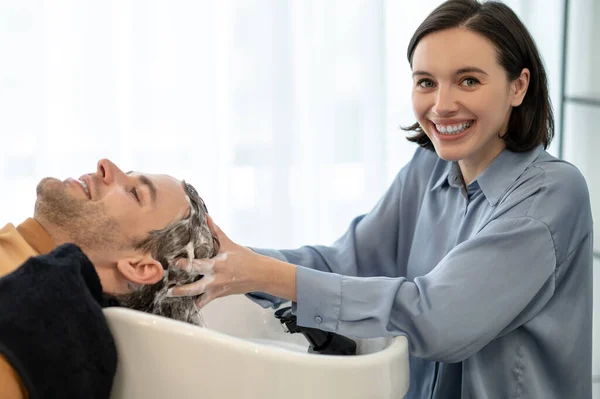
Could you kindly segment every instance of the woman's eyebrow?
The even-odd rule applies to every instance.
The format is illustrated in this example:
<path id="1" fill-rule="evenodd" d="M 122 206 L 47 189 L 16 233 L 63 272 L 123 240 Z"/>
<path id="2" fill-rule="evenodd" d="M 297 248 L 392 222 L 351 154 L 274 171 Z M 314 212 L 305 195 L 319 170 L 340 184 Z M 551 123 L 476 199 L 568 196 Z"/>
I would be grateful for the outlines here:
<path id="1" fill-rule="evenodd" d="M 417 70 L 412 73 L 412 77 L 414 77 L 418 75 L 422 75 L 434 77 L 433 76 L 431 73 L 424 71 Z"/>
<path id="2" fill-rule="evenodd" d="M 478 73 L 483 74 L 487 76 L 489 76 L 486 72 L 479 68 L 472 66 L 467 66 L 469 67 L 464 67 L 459 69 L 454 72 L 455 75 L 458 75 L 466 73 Z M 420 75 L 428 76 L 432 77 L 434 76 L 430 73 L 425 71 L 419 70 L 412 72 L 413 77 Z"/>
<path id="3" fill-rule="evenodd" d="M 471 66 L 467 67 L 466 67 L 458 69 L 455 73 L 456 75 L 460 74 L 469 73 L 478 73 L 490 76 L 486 73 L 486 72 L 479 68 Z"/>

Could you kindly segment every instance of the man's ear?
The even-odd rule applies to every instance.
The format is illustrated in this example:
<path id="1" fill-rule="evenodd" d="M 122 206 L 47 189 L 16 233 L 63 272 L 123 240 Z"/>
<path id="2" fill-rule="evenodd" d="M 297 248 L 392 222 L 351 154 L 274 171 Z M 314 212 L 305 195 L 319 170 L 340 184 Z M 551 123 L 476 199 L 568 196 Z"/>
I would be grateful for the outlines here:
<path id="1" fill-rule="evenodd" d="M 164 271 L 162 265 L 156 260 L 149 255 L 142 255 L 138 257 L 134 257 L 124 258 L 117 261 L 117 268 L 126 279 L 134 283 L 143 285 L 154 284 L 162 279 Z"/>

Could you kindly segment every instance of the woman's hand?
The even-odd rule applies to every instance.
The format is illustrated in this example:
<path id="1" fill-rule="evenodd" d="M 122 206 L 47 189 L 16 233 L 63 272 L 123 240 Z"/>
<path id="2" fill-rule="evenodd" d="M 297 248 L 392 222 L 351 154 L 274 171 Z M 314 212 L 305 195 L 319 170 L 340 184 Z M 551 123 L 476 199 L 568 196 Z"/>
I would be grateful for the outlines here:
<path id="1" fill-rule="evenodd" d="M 208 224 L 213 235 L 217 237 L 220 243 L 220 253 L 211 259 L 195 259 L 190 263 L 184 258 L 177 260 L 175 264 L 179 268 L 188 270 L 192 268 L 204 276 L 200 280 L 183 286 L 171 288 L 169 292 L 170 296 L 200 296 L 196 303 L 199 310 L 214 299 L 233 294 L 243 294 L 256 291 L 270 291 L 279 292 L 278 288 L 274 290 L 269 289 L 270 282 L 278 282 L 282 278 L 290 278 L 290 271 L 289 266 L 293 267 L 293 294 L 295 298 L 295 266 L 291 265 L 260 255 L 245 247 L 237 244 L 230 240 L 214 222 L 208 215 Z M 287 266 L 277 266 L 277 262 Z M 287 276 L 283 277 L 282 273 Z"/>

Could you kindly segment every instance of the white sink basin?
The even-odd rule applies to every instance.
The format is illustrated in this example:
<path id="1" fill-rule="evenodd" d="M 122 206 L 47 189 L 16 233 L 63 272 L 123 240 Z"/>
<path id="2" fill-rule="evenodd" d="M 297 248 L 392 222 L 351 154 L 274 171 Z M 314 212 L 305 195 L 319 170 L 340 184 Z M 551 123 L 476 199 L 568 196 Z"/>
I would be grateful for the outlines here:
<path id="1" fill-rule="evenodd" d="M 278 321 L 274 318 L 272 309 L 264 310 L 243 296 L 232 296 L 211 302 L 203 311 L 207 328 L 202 328 L 173 320 L 123 308 L 108 308 L 104 310 L 118 349 L 119 363 L 111 397 L 115 399 L 160 398 L 260 399 L 335 398 L 400 398 L 408 391 L 408 351 L 406 338 L 402 337 L 391 339 L 357 340 L 357 356 L 325 356 L 305 353 L 309 345 L 301 334 L 286 334 Z"/>

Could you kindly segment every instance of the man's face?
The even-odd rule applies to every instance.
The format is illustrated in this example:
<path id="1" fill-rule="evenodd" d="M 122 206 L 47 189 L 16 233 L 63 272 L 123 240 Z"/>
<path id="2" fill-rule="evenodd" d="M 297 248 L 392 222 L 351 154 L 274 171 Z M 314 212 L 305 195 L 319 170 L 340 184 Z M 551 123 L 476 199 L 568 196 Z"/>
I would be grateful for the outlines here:
<path id="1" fill-rule="evenodd" d="M 154 175 L 129 172 L 125 173 L 109 160 L 99 160 L 96 172 L 84 175 L 77 179 L 70 178 L 63 181 L 52 178 L 45 178 L 38 184 L 34 218 L 49 228 L 63 241 L 70 241 L 78 245 L 87 253 L 94 253 L 97 261 L 110 263 L 116 261 L 124 252 L 133 251 L 133 242 L 144 237 L 151 231 L 163 228 L 186 213 L 189 207 L 181 181 L 166 175 Z"/>

